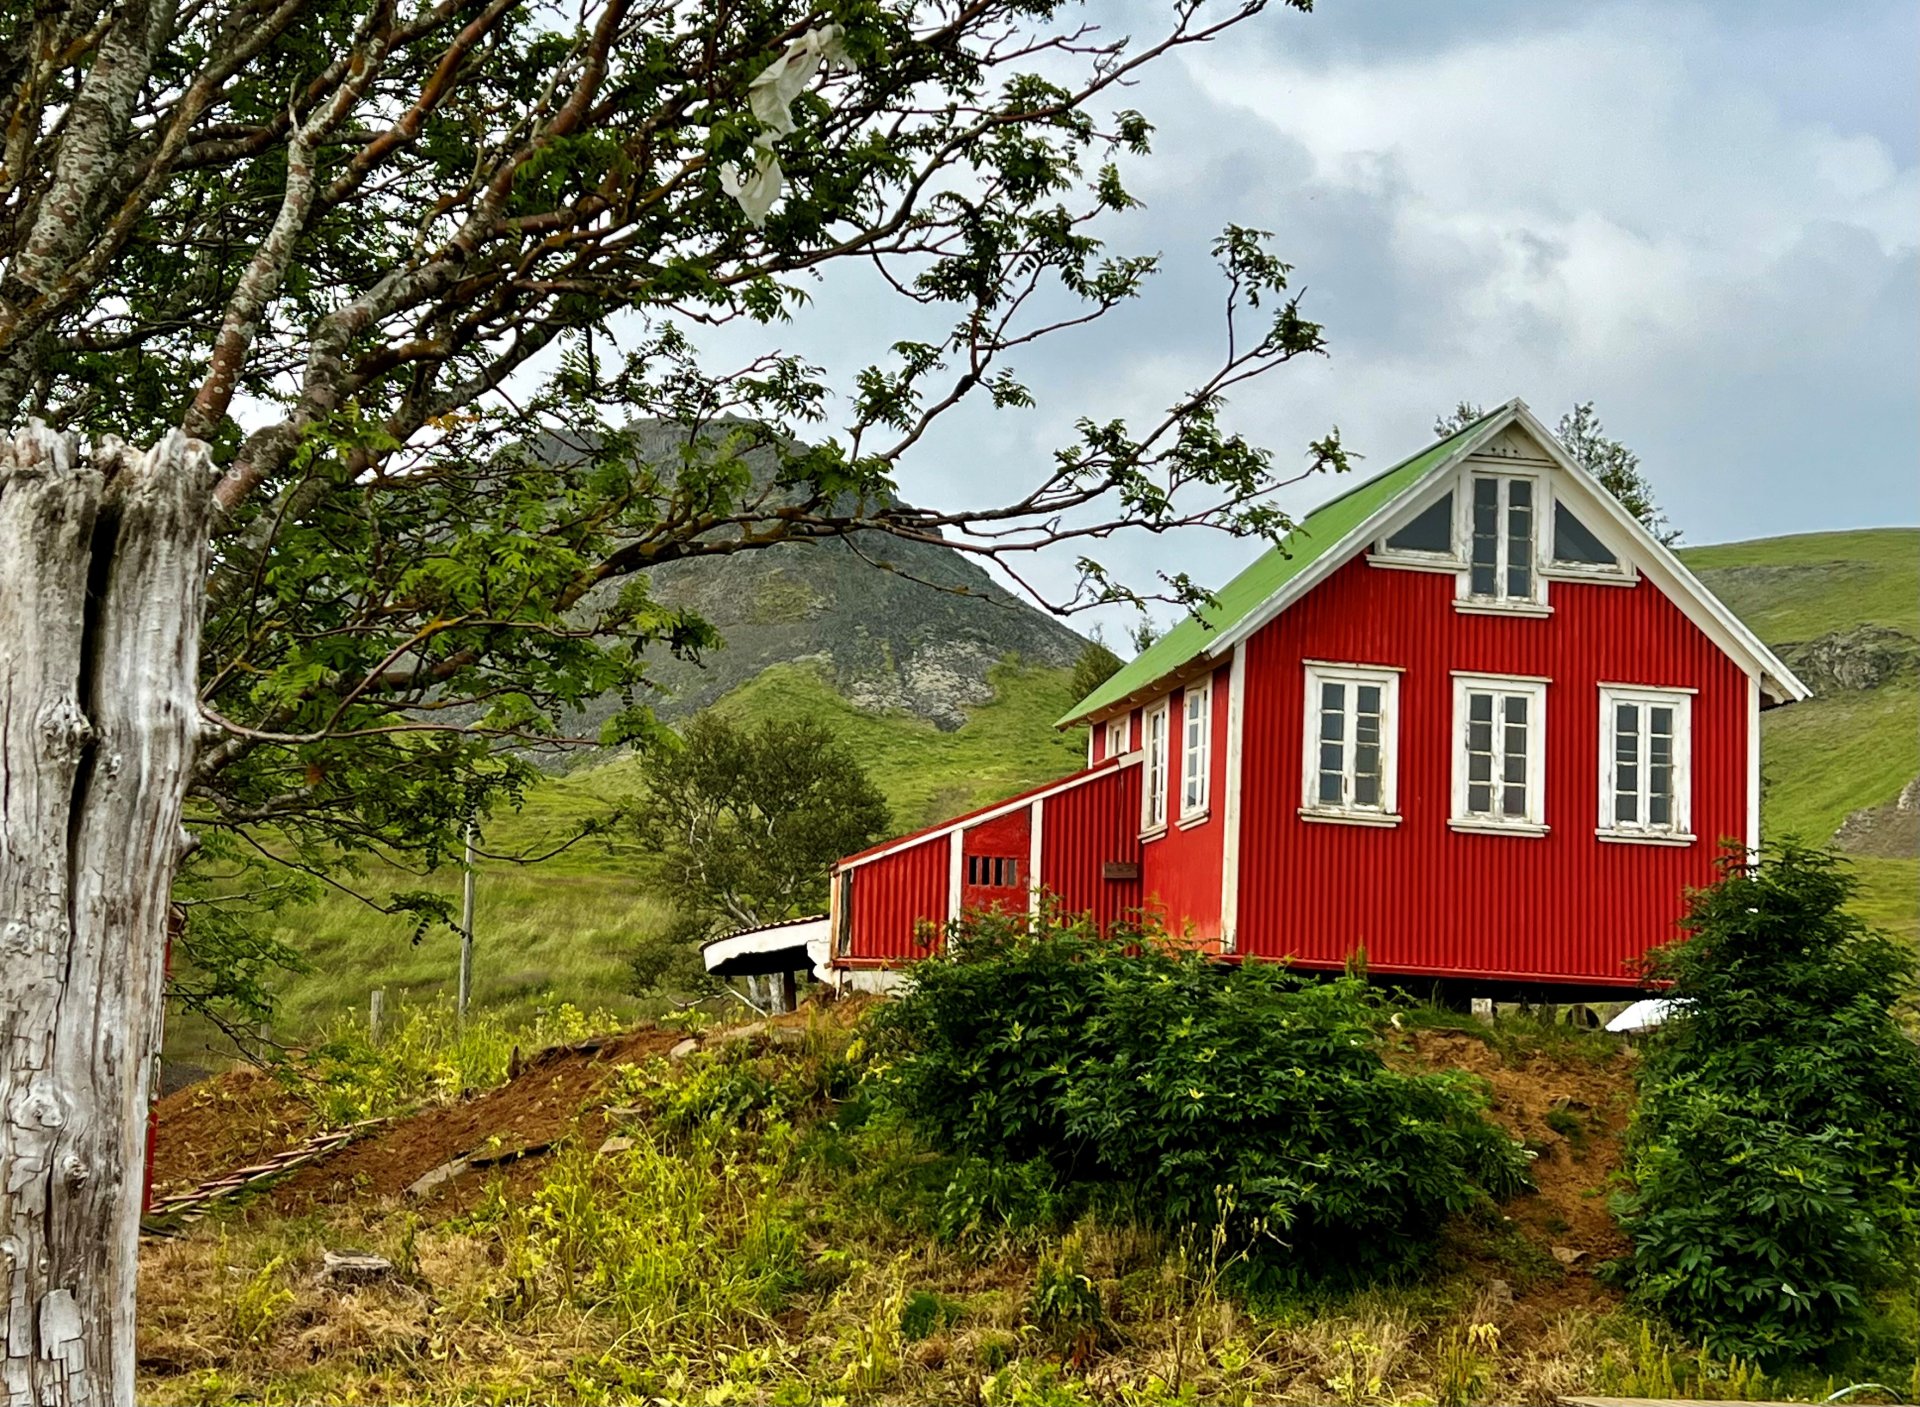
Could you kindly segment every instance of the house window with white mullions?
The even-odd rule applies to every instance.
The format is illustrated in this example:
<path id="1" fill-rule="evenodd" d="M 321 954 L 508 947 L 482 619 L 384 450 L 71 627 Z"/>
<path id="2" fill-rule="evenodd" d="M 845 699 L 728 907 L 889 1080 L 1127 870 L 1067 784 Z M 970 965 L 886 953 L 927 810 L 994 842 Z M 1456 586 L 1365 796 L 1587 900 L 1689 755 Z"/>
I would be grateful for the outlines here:
<path id="1" fill-rule="evenodd" d="M 1118 718 L 1109 721 L 1106 726 L 1106 756 L 1110 758 L 1122 756 L 1129 750 L 1127 745 L 1130 716 L 1124 714 Z"/>
<path id="2" fill-rule="evenodd" d="M 1303 819 L 1382 825 L 1398 824 L 1397 781 L 1399 670 L 1312 662 L 1306 665 L 1303 789 L 1300 814 Z"/>
<path id="3" fill-rule="evenodd" d="M 1600 809 L 1597 832 L 1602 839 L 1674 844 L 1691 844 L 1690 805 L 1691 692 L 1611 685 L 1600 686 Z"/>
<path id="4" fill-rule="evenodd" d="M 1208 815 L 1211 738 L 1211 679 L 1189 686 L 1185 692 L 1183 708 L 1183 773 L 1180 818 L 1183 823 L 1198 821 Z"/>
<path id="5" fill-rule="evenodd" d="M 1142 833 L 1157 833 L 1165 829 L 1167 818 L 1168 703 L 1164 700 L 1146 711 L 1143 720 Z"/>
<path id="6" fill-rule="evenodd" d="M 1458 673 L 1454 677 L 1454 746 L 1451 825 L 1456 830 L 1545 835 L 1544 764 L 1546 740 L 1546 680 Z"/>
<path id="7" fill-rule="evenodd" d="M 1536 560 L 1538 491 L 1534 479 L 1525 476 L 1474 474 L 1470 476 L 1467 525 L 1468 569 L 1465 578 L 1467 602 L 1512 608 L 1541 605 Z"/>

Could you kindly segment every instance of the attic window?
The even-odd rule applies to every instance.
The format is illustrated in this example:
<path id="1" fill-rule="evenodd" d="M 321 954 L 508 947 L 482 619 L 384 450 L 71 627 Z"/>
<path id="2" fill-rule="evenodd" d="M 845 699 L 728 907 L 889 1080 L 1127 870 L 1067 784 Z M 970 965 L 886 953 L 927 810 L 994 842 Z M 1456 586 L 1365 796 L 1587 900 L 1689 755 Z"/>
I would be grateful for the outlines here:
<path id="1" fill-rule="evenodd" d="M 1581 520 L 1572 513 L 1564 502 L 1555 501 L 1553 561 L 1560 564 L 1618 568 L 1619 560 Z"/>
<path id="2" fill-rule="evenodd" d="M 1389 552 L 1452 556 L 1453 495 L 1450 491 L 1386 539 L 1384 546 Z"/>

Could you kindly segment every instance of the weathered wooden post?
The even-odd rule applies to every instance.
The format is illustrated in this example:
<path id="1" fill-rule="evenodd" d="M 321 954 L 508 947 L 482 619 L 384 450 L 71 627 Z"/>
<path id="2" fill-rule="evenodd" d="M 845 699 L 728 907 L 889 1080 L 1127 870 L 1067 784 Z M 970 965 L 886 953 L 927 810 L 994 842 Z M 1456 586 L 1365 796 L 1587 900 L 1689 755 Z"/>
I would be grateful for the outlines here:
<path id="1" fill-rule="evenodd" d="M 374 988 L 370 995 L 369 1022 L 369 1042 L 377 1046 L 381 1037 L 384 1017 L 384 988 Z"/>
<path id="2" fill-rule="evenodd" d="M 0 1401 L 31 1404 L 132 1403 L 134 1374 L 134 1299 L 148 1104 L 163 1007 L 166 930 L 171 883 L 188 843 L 180 818 L 199 732 L 196 678 L 208 564 L 213 475 L 206 446 L 176 431 L 143 453 L 110 438 L 90 447 L 35 422 L 0 442 Z"/>
<path id="3" fill-rule="evenodd" d="M 457 1003 L 457 1019 L 463 1025 L 467 1015 L 471 991 L 474 936 L 475 883 L 475 848 L 473 823 L 469 819 L 465 832 L 465 870 L 463 878 L 463 896 Z"/>

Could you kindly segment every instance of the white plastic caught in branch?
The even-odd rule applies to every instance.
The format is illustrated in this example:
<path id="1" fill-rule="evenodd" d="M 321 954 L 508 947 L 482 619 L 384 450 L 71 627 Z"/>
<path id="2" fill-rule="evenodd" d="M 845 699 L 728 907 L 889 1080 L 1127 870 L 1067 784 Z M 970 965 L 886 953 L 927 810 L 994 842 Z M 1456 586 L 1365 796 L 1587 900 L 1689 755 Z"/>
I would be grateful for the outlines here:
<path id="1" fill-rule="evenodd" d="M 790 106 L 820 72 L 852 72 L 856 65 L 846 51 L 842 27 L 830 24 L 811 30 L 791 42 L 780 56 L 751 82 L 748 93 L 749 109 L 764 130 L 754 140 L 753 170 L 744 174 L 736 163 L 727 163 L 718 172 L 722 190 L 738 202 L 750 223 L 761 227 L 780 195 L 784 177 L 772 146 L 776 139 L 795 130 Z"/>

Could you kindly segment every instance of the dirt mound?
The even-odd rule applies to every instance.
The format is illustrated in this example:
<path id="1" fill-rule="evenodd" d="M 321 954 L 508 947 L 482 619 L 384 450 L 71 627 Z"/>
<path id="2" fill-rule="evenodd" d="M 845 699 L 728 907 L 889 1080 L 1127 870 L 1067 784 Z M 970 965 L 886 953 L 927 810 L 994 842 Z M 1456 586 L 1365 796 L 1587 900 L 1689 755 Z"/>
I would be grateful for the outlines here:
<path id="1" fill-rule="evenodd" d="M 549 1049 L 538 1054 L 518 1077 L 493 1090 L 457 1104 L 432 1108 L 395 1122 L 322 1161 L 300 1169 L 266 1195 L 275 1208 L 292 1210 L 351 1199 L 395 1197 L 428 1173 L 457 1158 L 486 1147 L 502 1153 L 545 1148 L 572 1133 L 581 1109 L 617 1069 L 664 1053 L 685 1036 L 683 1032 L 649 1029 Z"/>
<path id="2" fill-rule="evenodd" d="M 157 1196 L 190 1186 L 216 1174 L 287 1150 L 314 1132 L 312 1109 L 298 1094 L 267 1074 L 251 1068 L 240 1068 L 193 1084 L 165 1096 L 153 1106 L 156 1124 L 153 1163 L 153 1184 Z"/>
<path id="3" fill-rule="evenodd" d="M 1574 1306 L 1604 1310 L 1618 1302 L 1618 1293 L 1594 1280 L 1597 1265 L 1625 1254 L 1630 1247 L 1606 1208 L 1613 1178 L 1623 1162 L 1623 1137 L 1633 1104 L 1632 1054 L 1624 1048 L 1603 1059 L 1583 1052 L 1562 1057 L 1542 1051 L 1509 1057 L 1472 1032 L 1441 1029 L 1412 1032 L 1413 1050 L 1422 1063 L 1436 1069 L 1464 1069 L 1488 1081 L 1492 1092 L 1491 1118 L 1537 1153 L 1531 1169 L 1539 1193 L 1515 1198 L 1503 1208 L 1528 1241 L 1565 1269 L 1564 1278 L 1546 1278 L 1515 1295 L 1515 1315 L 1545 1319 Z"/>

